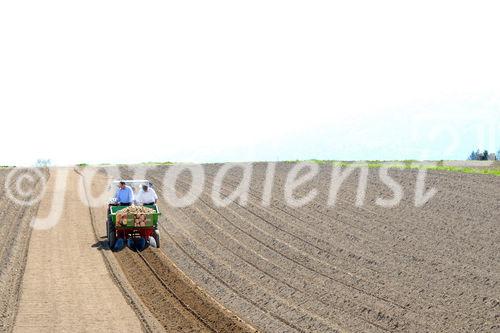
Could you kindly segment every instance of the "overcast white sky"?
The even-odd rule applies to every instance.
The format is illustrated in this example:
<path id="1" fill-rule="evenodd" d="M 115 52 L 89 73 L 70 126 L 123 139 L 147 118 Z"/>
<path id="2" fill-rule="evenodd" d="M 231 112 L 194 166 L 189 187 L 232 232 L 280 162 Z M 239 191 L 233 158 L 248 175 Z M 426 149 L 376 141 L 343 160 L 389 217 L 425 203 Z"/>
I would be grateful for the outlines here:
<path id="1" fill-rule="evenodd" d="M 54 164 L 157 161 L 224 161 L 322 158 L 345 159 L 464 158 L 474 147 L 500 150 L 500 46 L 498 42 L 500 2 L 494 1 L 224 1 L 6 1 L 0 2 L 0 108 L 2 128 L 0 132 L 0 164 L 31 165 L 39 158 L 51 158 Z"/>

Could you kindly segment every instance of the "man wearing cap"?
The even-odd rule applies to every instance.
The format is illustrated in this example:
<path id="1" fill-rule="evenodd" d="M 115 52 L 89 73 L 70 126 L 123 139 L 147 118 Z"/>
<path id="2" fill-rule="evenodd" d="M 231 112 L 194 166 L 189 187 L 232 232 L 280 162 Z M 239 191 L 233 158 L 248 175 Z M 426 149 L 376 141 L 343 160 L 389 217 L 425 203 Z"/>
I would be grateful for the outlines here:
<path id="1" fill-rule="evenodd" d="M 143 185 L 141 190 L 139 192 L 136 197 L 136 203 L 144 205 L 153 205 L 157 203 L 158 197 L 153 188 L 152 188 L 147 185 Z"/>
<path id="2" fill-rule="evenodd" d="M 133 203 L 134 197 L 133 192 L 130 186 L 127 186 L 125 182 L 122 181 L 119 183 L 119 187 L 115 195 L 116 201 L 120 206 L 129 206 Z"/>

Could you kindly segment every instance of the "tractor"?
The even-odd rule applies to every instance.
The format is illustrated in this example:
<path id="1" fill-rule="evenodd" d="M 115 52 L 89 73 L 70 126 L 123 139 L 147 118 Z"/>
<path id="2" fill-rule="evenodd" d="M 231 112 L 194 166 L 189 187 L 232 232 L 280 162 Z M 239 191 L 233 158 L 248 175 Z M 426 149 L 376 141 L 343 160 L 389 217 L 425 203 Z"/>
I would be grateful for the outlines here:
<path id="1" fill-rule="evenodd" d="M 160 248 L 160 236 L 158 228 L 158 218 L 161 214 L 156 204 L 142 206 L 148 208 L 147 213 L 140 212 L 138 213 L 131 213 L 126 211 L 142 210 L 133 206 L 121 206 L 116 202 L 116 198 L 111 198 L 108 204 L 106 227 L 108 241 L 110 249 L 116 251 L 120 250 L 126 245 L 132 249 L 140 251 L 148 246 Z M 152 183 L 147 180 L 122 180 L 122 181 L 112 181 L 112 186 L 115 190 L 119 183 L 123 181 L 128 186 L 130 186 L 135 193 L 145 184 L 152 188 Z"/>

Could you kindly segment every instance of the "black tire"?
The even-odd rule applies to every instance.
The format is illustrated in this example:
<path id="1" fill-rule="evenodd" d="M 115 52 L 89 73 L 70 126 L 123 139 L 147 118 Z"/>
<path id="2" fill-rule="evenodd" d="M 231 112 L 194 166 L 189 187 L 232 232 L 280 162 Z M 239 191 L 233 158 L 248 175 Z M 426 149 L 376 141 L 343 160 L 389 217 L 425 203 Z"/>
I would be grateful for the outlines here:
<path id="1" fill-rule="evenodd" d="M 158 230 L 155 230 L 153 234 L 153 238 L 155 239 L 157 249 L 158 248 L 160 248 L 160 235 Z"/>
<path id="2" fill-rule="evenodd" d="M 109 220 L 110 219 L 106 220 L 106 237 L 110 236 L 109 235 Z"/>
<path id="3" fill-rule="evenodd" d="M 115 227 L 112 222 L 108 220 L 107 226 L 108 234 L 108 243 L 111 250 L 113 250 L 114 247 L 116 242 L 116 234 Z"/>

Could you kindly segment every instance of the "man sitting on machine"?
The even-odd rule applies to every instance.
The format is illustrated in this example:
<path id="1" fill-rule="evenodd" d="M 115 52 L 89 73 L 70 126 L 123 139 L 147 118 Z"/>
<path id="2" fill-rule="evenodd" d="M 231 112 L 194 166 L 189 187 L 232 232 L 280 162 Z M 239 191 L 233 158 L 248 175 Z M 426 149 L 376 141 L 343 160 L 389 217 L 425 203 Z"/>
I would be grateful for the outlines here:
<path id="1" fill-rule="evenodd" d="M 157 203 L 158 197 L 153 188 L 152 188 L 147 185 L 143 185 L 141 190 L 138 193 L 135 200 L 137 204 L 142 205 L 153 205 Z"/>
<path id="2" fill-rule="evenodd" d="M 129 186 L 127 186 L 125 182 L 121 181 L 119 184 L 119 187 L 115 195 L 116 201 L 116 203 L 120 206 L 129 206 L 133 203 L 134 199 L 133 189 Z"/>

